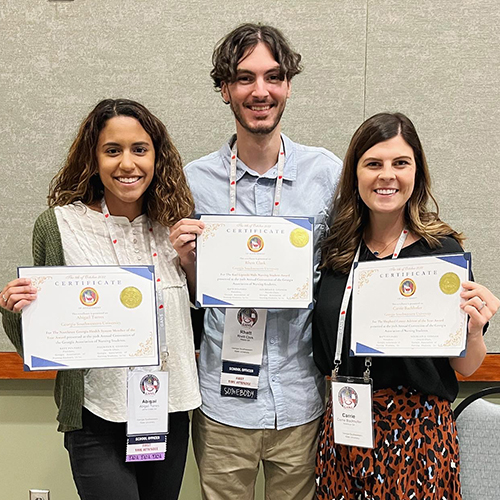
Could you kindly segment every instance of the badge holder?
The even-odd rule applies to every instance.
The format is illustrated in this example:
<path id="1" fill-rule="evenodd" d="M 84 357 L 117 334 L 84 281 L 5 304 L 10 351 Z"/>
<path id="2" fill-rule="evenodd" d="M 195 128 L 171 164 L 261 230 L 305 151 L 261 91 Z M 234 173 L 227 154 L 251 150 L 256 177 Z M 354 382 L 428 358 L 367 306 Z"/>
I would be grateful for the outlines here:
<path id="1" fill-rule="evenodd" d="M 224 328 L 222 353 L 221 396 L 226 397 L 234 397 L 246 399 L 257 399 L 260 367 L 262 360 L 267 313 L 267 309 L 240 308 L 242 309 L 226 309 L 226 314 Z"/>
<path id="2" fill-rule="evenodd" d="M 373 424 L 372 389 L 372 382 L 370 375 L 371 358 L 366 358 L 365 363 L 366 369 L 362 377 L 338 376 L 340 362 L 336 363 L 336 367 L 332 373 L 331 386 L 333 428 L 335 443 L 340 444 L 365 448 L 373 448 L 374 436 Z"/>
<path id="3" fill-rule="evenodd" d="M 157 290 L 157 300 L 160 305 L 158 316 L 158 327 L 161 342 L 160 365 L 155 367 L 143 367 L 128 369 L 127 400 L 127 433 L 126 462 L 157 461 L 165 459 L 167 448 L 168 420 L 168 397 L 169 373 L 167 364 L 168 352 L 166 341 L 165 320 L 163 312 L 162 290 Z"/>
<path id="4" fill-rule="evenodd" d="M 128 369 L 127 439 L 126 454 L 126 462 L 153 461 L 164 460 L 167 448 L 168 420 L 168 393 L 169 373 L 166 366 L 166 359 L 168 355 L 164 350 L 162 354 L 162 362 L 160 367 L 148 367 Z"/>

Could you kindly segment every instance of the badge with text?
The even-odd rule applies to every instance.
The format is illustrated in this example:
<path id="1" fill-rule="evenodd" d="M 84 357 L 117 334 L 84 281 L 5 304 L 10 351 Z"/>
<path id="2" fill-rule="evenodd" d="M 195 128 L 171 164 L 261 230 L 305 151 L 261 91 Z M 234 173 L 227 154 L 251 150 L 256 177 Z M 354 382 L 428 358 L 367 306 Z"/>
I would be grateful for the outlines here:
<path id="1" fill-rule="evenodd" d="M 240 309 L 226 309 L 222 354 L 221 395 L 225 397 L 236 397 L 250 399 L 257 399 L 259 375 L 264 343 L 267 309 L 242 308 Z"/>
<path id="2" fill-rule="evenodd" d="M 371 383 L 367 382 L 362 378 L 352 377 L 337 377 L 337 379 L 332 381 L 332 405 L 335 443 L 366 448 L 373 448 L 373 423 L 372 400 L 372 388 Z"/>
<path id="3" fill-rule="evenodd" d="M 168 427 L 168 371 L 154 370 L 150 371 L 128 370 L 128 406 L 127 441 L 126 462 L 164 460 L 166 451 Z"/>

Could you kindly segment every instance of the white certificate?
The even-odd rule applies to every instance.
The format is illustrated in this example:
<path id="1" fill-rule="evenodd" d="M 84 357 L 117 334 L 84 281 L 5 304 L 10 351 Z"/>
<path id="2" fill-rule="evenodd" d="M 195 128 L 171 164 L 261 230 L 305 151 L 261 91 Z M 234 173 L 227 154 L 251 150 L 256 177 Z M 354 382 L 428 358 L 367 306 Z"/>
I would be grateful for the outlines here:
<path id="1" fill-rule="evenodd" d="M 456 357 L 465 355 L 467 324 L 467 316 L 460 307 L 461 300 L 461 283 L 469 279 L 470 265 L 470 253 L 387 260 L 360 262 L 355 269 L 352 302 L 352 318 L 351 355 L 369 356 Z"/>
<path id="2" fill-rule="evenodd" d="M 154 266 L 84 266 L 79 267 L 23 267 L 18 269 L 19 277 L 30 278 L 38 292 L 36 300 L 23 309 L 22 324 L 25 370 L 67 369 L 159 365 Z"/>
<path id="3" fill-rule="evenodd" d="M 287 217 L 225 216 L 203 215 L 200 219 L 206 224 L 202 235 L 197 238 L 197 306 L 208 307 L 297 308 L 312 308 L 313 278 L 313 219 L 305 217 Z"/>

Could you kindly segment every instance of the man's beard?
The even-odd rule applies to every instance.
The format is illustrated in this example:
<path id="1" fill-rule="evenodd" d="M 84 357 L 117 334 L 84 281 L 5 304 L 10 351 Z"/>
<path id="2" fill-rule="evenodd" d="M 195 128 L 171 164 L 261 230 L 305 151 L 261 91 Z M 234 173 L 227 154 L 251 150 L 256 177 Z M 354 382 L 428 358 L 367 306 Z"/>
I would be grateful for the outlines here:
<path id="1" fill-rule="evenodd" d="M 285 109 L 285 105 L 282 106 L 282 108 L 277 115 L 274 121 L 271 125 L 265 125 L 263 122 L 262 125 L 251 126 L 248 122 L 245 121 L 240 111 L 240 106 L 236 110 L 231 101 L 230 106 L 236 119 L 244 129 L 251 133 L 258 135 L 265 135 L 269 134 L 274 131 L 280 122 L 283 113 Z"/>

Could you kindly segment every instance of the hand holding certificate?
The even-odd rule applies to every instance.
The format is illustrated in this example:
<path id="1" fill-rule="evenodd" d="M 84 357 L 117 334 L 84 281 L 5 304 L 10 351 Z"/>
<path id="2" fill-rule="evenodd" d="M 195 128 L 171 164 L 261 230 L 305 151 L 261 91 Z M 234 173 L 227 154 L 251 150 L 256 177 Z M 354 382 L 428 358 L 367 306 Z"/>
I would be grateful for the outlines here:
<path id="1" fill-rule="evenodd" d="M 460 307 L 461 299 L 460 294 L 462 282 L 469 279 L 470 253 L 389 260 L 371 261 L 358 263 L 354 273 L 351 351 L 353 355 L 370 356 L 415 356 L 444 357 L 463 356 L 465 352 L 467 327 L 467 316 Z"/>
<path id="2" fill-rule="evenodd" d="M 211 216 L 200 217 L 205 224 L 205 228 L 197 243 L 197 305 L 203 307 L 227 307 L 282 308 L 312 308 L 313 270 L 313 224 L 309 218 L 297 217 Z"/>
<path id="3" fill-rule="evenodd" d="M 19 268 L 19 277 L 30 277 L 32 285 L 38 289 L 38 297 L 23 310 L 22 319 L 24 362 L 27 370 L 36 370 L 158 365 L 159 361 L 155 301 L 154 267 L 150 266 L 121 267 L 115 266 L 89 267 L 39 267 Z"/>

